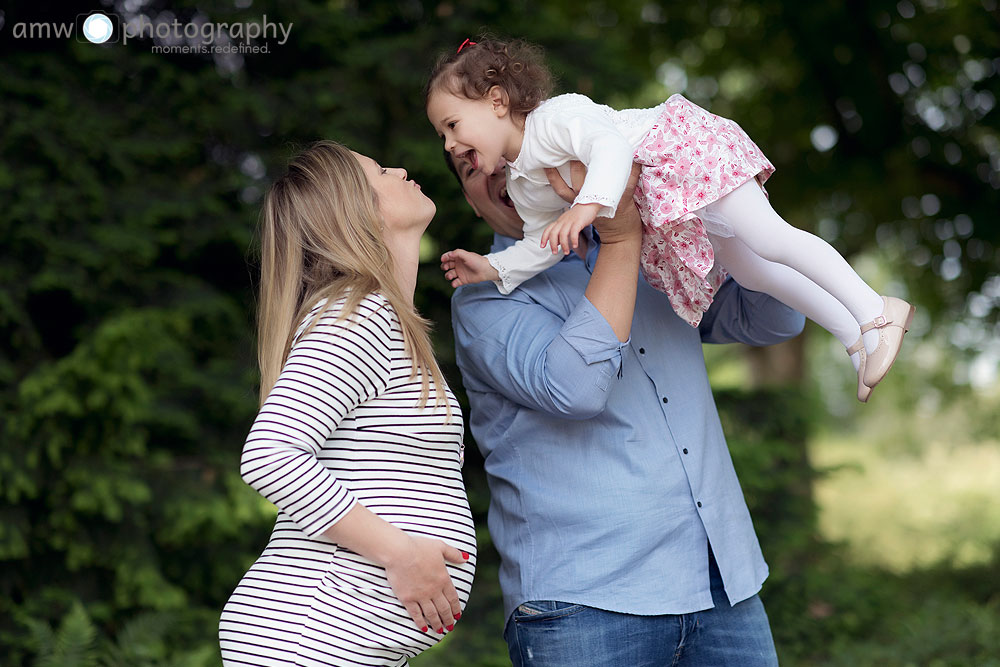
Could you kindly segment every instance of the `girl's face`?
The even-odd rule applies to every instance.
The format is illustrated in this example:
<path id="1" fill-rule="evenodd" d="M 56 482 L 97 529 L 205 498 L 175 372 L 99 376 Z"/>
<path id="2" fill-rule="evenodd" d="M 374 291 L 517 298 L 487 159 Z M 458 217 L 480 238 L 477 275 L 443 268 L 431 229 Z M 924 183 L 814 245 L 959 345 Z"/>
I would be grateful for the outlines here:
<path id="1" fill-rule="evenodd" d="M 419 185 L 415 182 L 407 179 L 407 172 L 401 168 L 384 168 L 369 157 L 354 153 L 378 198 L 379 211 L 382 216 L 386 233 L 396 233 L 418 228 L 421 234 L 436 213 L 436 207 L 432 200 L 423 194 Z"/>
<path id="2" fill-rule="evenodd" d="M 503 95 L 499 87 L 495 87 L 482 100 L 473 100 L 458 96 L 440 88 L 431 93 L 427 105 L 428 118 L 440 137 L 444 139 L 444 146 L 456 162 L 464 159 L 474 168 L 488 175 L 501 168 L 504 160 L 515 160 L 520 151 L 523 133 L 513 122 L 507 106 L 503 101 Z"/>

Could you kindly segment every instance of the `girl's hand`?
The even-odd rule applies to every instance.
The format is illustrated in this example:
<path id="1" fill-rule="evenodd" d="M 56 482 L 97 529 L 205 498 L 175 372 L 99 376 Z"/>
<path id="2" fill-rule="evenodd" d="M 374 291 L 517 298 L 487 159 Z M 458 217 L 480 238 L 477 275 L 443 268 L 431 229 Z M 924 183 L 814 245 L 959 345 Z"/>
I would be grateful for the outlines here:
<path id="1" fill-rule="evenodd" d="M 445 272 L 445 276 L 453 288 L 473 283 L 499 280 L 499 274 L 486 257 L 460 249 L 456 249 L 445 253 L 441 257 L 441 269 Z"/>
<path id="2" fill-rule="evenodd" d="M 468 554 L 437 540 L 414 536 L 406 534 L 405 548 L 398 550 L 396 556 L 384 564 L 388 581 L 393 591 L 421 631 L 432 630 L 440 634 L 454 628 L 454 623 L 461 615 L 460 601 L 444 562 L 459 564 L 468 563 Z"/>
<path id="3" fill-rule="evenodd" d="M 599 203 L 593 203 L 575 205 L 565 212 L 553 223 L 548 226 L 543 232 L 541 240 L 541 248 L 549 244 L 554 255 L 560 247 L 567 256 L 571 250 L 575 250 L 579 243 L 579 235 L 582 230 L 594 222 L 601 207 Z"/>
<path id="4" fill-rule="evenodd" d="M 633 163 L 627 184 L 617 208 L 616 216 L 612 219 L 598 218 L 593 224 L 600 235 L 602 244 L 606 245 L 629 239 L 637 235 L 641 235 L 641 220 L 633 199 L 640 172 L 640 165 Z M 555 192 L 566 201 L 572 203 L 582 187 L 586 176 L 586 167 L 580 161 L 570 161 L 570 170 L 572 185 L 567 185 L 556 168 L 546 168 L 545 173 Z"/>

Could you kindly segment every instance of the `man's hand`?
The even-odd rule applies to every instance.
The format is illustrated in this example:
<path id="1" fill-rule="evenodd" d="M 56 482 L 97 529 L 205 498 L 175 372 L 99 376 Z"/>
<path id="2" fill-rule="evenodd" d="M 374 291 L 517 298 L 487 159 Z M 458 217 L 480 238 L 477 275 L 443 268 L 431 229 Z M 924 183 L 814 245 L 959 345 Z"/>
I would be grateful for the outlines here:
<path id="1" fill-rule="evenodd" d="M 452 287 L 456 288 L 463 285 L 481 282 L 499 280 L 499 275 L 497 271 L 484 256 L 461 249 L 457 249 L 444 253 L 441 257 L 441 268 L 445 273 L 446 279 L 450 281 Z"/>
<path id="2" fill-rule="evenodd" d="M 634 194 L 640 173 L 640 165 L 633 163 L 629 178 L 621 199 L 618 205 L 615 218 L 597 218 L 594 223 L 595 228 L 600 236 L 601 244 L 606 245 L 642 238 L 642 223 L 637 206 L 634 202 Z"/>
<path id="3" fill-rule="evenodd" d="M 623 342 L 629 339 L 635 305 L 642 234 L 642 223 L 636 206 L 632 201 L 639 174 L 639 165 L 633 164 L 629 179 L 620 201 L 614 218 L 597 218 L 593 224 L 600 237 L 602 247 L 595 264 L 585 295 L 611 326 L 619 340 Z M 547 169 L 546 173 L 553 188 L 564 200 L 573 201 L 582 186 L 586 172 L 582 164 L 570 163 L 572 187 L 567 185 L 555 169 Z"/>
<path id="4" fill-rule="evenodd" d="M 638 164 L 633 163 L 631 173 L 619 204 L 614 218 L 596 218 L 593 223 L 604 244 L 616 243 L 625 240 L 632 240 L 637 236 L 641 236 L 641 220 L 638 213 L 638 209 L 633 200 L 634 193 L 641 169 Z M 545 172 L 551 186 L 557 194 L 567 202 L 573 202 L 581 189 L 586 175 L 586 167 L 580 161 L 571 161 L 570 166 L 572 185 L 567 185 L 556 168 L 546 168 Z"/>
<path id="5" fill-rule="evenodd" d="M 580 232 L 594 222 L 601 207 L 599 203 L 593 203 L 574 205 L 544 230 L 541 239 L 541 248 L 549 244 L 554 255 L 560 247 L 566 256 L 578 246 Z"/>
<path id="6" fill-rule="evenodd" d="M 570 167 L 571 185 L 567 185 L 557 168 L 545 168 L 544 171 L 551 186 L 558 196 L 570 203 L 573 203 L 583 185 L 586 175 L 586 166 L 580 161 L 574 160 L 569 163 Z"/>

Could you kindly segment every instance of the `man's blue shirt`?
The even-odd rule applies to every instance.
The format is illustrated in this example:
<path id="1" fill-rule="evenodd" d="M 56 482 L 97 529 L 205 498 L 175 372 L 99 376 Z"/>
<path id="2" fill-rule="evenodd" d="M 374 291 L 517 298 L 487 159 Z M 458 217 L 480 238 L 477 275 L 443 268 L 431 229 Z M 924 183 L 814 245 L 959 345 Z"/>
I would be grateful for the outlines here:
<path id="1" fill-rule="evenodd" d="M 471 404 L 470 427 L 484 456 L 491 496 L 488 528 L 502 559 L 500 577 L 506 618 L 517 605 L 529 600 L 557 600 L 632 614 L 680 614 L 711 608 L 706 541 L 710 541 L 732 605 L 758 592 L 768 572 L 726 445 L 705 370 L 701 342 L 740 342 L 767 346 L 800 333 L 804 318 L 767 295 L 746 290 L 727 280 L 697 330 L 675 315 L 666 297 L 640 279 L 630 341 L 621 344 L 602 315 L 584 295 L 600 246 L 591 238 L 585 261 L 572 254 L 503 297 L 491 282 L 465 286 L 456 291 L 451 302 L 458 363 Z M 511 245 L 514 239 L 496 235 L 493 253 Z"/>

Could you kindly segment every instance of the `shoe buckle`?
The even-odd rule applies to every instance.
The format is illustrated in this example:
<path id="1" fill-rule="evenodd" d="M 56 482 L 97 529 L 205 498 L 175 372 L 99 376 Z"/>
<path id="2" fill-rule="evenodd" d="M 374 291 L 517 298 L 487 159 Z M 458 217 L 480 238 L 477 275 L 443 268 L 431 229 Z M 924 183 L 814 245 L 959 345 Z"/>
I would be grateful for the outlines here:
<path id="1" fill-rule="evenodd" d="M 874 318 L 873 323 L 876 328 L 880 328 L 886 326 L 887 321 L 884 315 L 880 315 Z"/>

